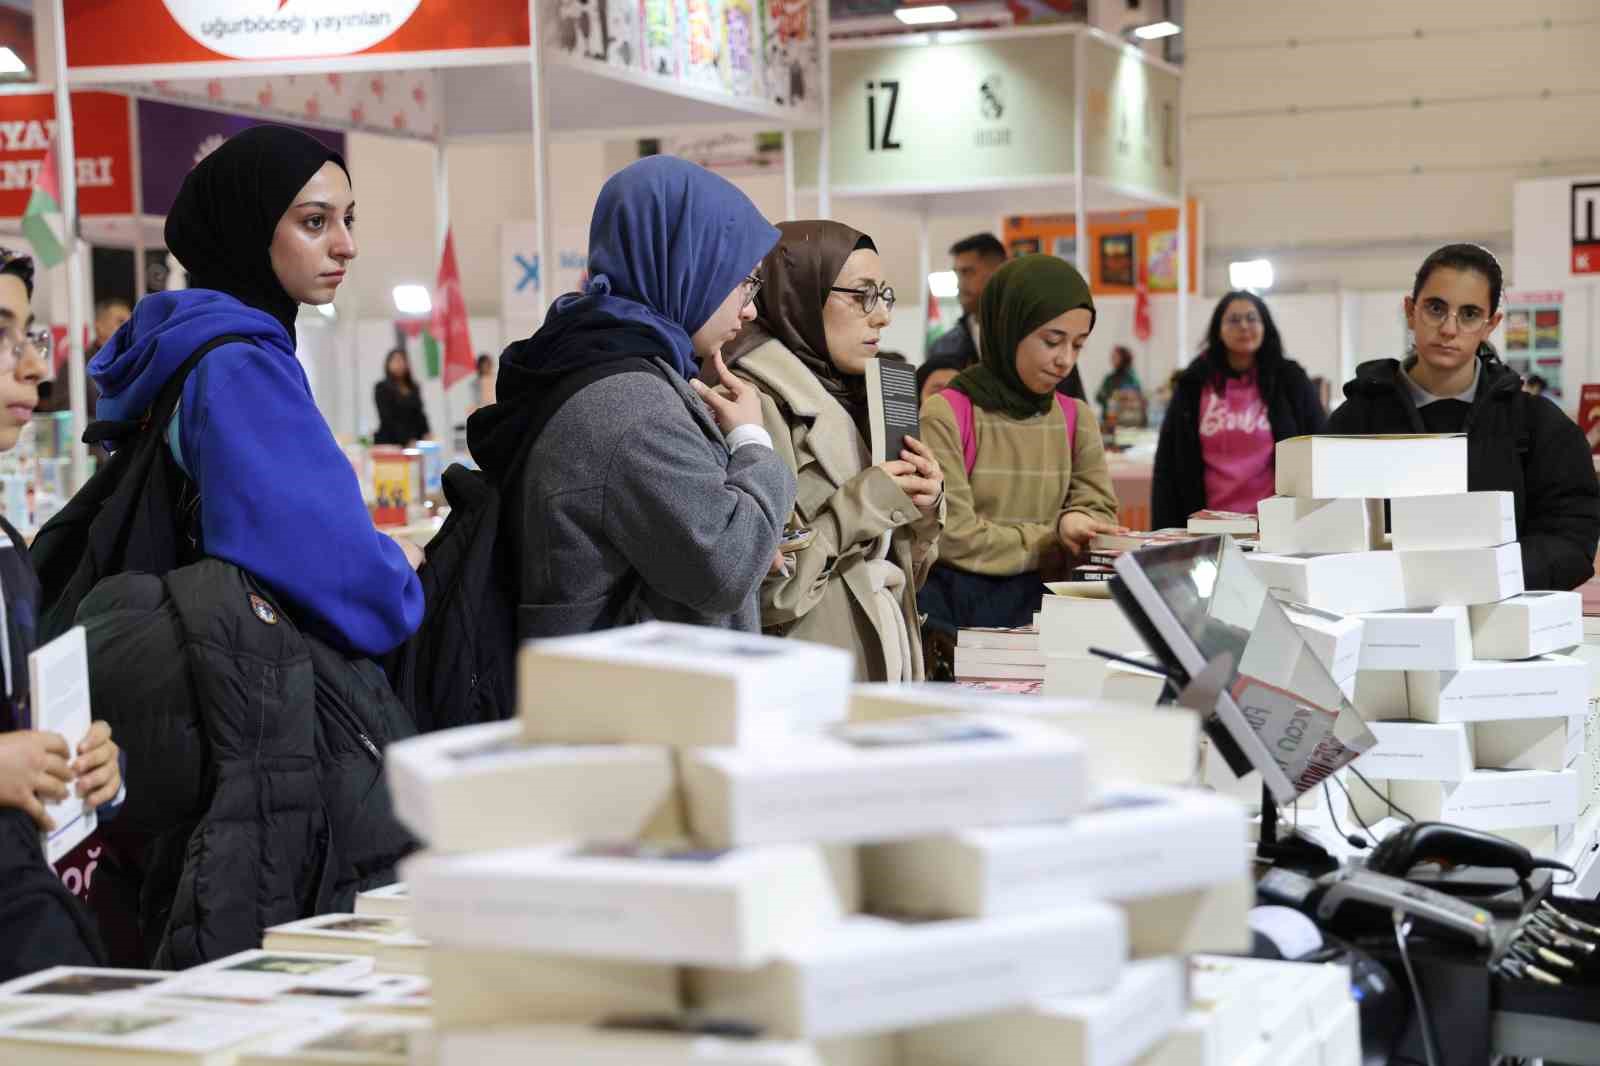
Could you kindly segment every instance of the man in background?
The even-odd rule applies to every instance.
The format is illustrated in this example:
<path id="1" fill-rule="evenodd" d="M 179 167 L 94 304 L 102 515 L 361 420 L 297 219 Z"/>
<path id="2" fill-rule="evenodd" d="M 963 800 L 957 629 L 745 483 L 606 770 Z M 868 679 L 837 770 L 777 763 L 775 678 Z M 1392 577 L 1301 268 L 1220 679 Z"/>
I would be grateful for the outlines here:
<path id="1" fill-rule="evenodd" d="M 131 305 L 122 297 L 110 297 L 98 301 L 95 306 L 94 334 L 90 347 L 85 351 L 84 366 L 131 316 Z M 65 411 L 70 409 L 70 394 L 65 376 L 40 383 L 39 393 L 40 401 L 37 410 L 41 412 Z M 86 413 L 88 418 L 93 418 L 99 394 L 93 380 L 85 376 Z"/>
<path id="2" fill-rule="evenodd" d="M 995 234 L 984 232 L 957 241 L 949 250 L 959 287 L 958 297 L 963 313 L 957 324 L 937 339 L 929 349 L 923 367 L 932 369 L 923 379 L 923 398 L 947 384 L 954 375 L 947 371 L 960 371 L 977 362 L 979 337 L 977 311 L 982 292 L 994 272 L 1009 259 L 1006 250 Z M 1057 387 L 1057 391 L 1078 399 L 1086 399 L 1078 369 L 1072 371 Z"/>

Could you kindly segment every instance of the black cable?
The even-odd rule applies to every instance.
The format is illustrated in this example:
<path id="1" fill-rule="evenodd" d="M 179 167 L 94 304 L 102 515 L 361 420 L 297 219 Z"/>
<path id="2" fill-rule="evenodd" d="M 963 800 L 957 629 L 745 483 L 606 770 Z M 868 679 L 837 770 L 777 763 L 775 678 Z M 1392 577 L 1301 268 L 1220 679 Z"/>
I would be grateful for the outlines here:
<path id="1" fill-rule="evenodd" d="M 1353 834 L 1346 834 L 1339 822 L 1335 813 L 1327 780 L 1324 780 L 1322 787 L 1324 791 L 1324 800 L 1328 807 L 1329 816 L 1335 832 L 1354 846 L 1365 848 L 1368 843 Z"/>
<path id="2" fill-rule="evenodd" d="M 1349 769 L 1373 795 L 1383 801 L 1388 807 L 1391 812 L 1396 812 L 1411 822 L 1418 822 L 1417 818 L 1394 803 L 1387 794 L 1378 790 L 1361 772 L 1351 765 Z"/>
<path id="3" fill-rule="evenodd" d="M 1362 828 L 1375 843 L 1379 841 L 1372 829 L 1364 821 L 1347 787 L 1337 777 L 1329 778 L 1342 790 L 1349 805 L 1351 814 Z M 1330 815 L 1333 813 L 1330 805 Z"/>
<path id="4" fill-rule="evenodd" d="M 1441 1066 L 1436 1039 L 1423 995 L 1410 958 L 1407 940 L 1411 927 L 1411 919 L 1396 907 L 1391 911 L 1397 945 L 1416 1005 L 1418 1025 L 1423 1044 L 1428 1066 Z"/>

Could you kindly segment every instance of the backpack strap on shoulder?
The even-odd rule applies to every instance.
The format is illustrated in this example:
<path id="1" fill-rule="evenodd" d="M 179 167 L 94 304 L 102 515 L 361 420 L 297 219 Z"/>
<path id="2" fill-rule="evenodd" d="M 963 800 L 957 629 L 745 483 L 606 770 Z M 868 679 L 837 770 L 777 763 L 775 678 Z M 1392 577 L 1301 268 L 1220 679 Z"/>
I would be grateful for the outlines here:
<path id="1" fill-rule="evenodd" d="M 1069 446 L 1069 453 L 1075 453 L 1075 445 L 1078 415 L 1077 405 L 1074 399 L 1062 393 L 1056 392 L 1056 399 L 1062 411 L 1066 424 L 1066 434 Z"/>
<path id="2" fill-rule="evenodd" d="M 977 451 L 975 435 L 974 413 L 970 397 L 956 389 L 946 388 L 940 393 L 949 404 L 954 414 L 962 446 L 964 469 L 969 478 L 975 466 Z"/>
<path id="3" fill-rule="evenodd" d="M 180 403 L 187 378 L 201 359 L 213 349 L 230 342 L 249 343 L 247 338 L 234 334 L 226 334 L 211 340 L 197 348 L 185 362 L 170 376 L 150 408 L 138 419 L 93 421 L 86 427 L 82 437 L 83 442 L 90 445 L 117 440 L 124 440 L 143 432 L 154 426 L 162 432 Z"/>

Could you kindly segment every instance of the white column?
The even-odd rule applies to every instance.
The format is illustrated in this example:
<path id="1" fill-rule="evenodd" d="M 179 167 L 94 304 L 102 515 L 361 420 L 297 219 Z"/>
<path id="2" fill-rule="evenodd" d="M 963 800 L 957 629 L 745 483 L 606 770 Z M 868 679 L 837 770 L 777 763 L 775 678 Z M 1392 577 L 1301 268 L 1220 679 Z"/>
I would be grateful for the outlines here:
<path id="1" fill-rule="evenodd" d="M 1088 250 L 1089 240 L 1087 210 L 1086 168 L 1085 164 L 1087 71 L 1087 32 L 1080 31 L 1074 34 L 1074 118 L 1073 122 L 1074 150 L 1074 217 L 1076 233 L 1075 252 L 1075 265 L 1086 280 L 1090 275 Z"/>
<path id="2" fill-rule="evenodd" d="M 129 96 L 128 103 L 130 138 L 130 176 L 134 230 L 135 277 L 134 298 L 136 303 L 147 294 L 146 266 L 147 244 L 144 228 L 144 217 L 142 191 L 142 159 L 140 139 L 141 133 L 138 117 L 138 99 Z"/>
<path id="3" fill-rule="evenodd" d="M 65 235 L 68 303 L 67 319 L 69 356 L 67 368 L 72 426 L 72 464 L 74 488 L 83 484 L 89 476 L 90 460 L 88 449 L 81 439 L 86 424 L 85 363 L 82 335 L 85 324 L 85 293 L 83 276 L 85 252 L 78 239 L 76 160 L 65 41 L 64 0 L 53 0 L 48 4 L 53 27 L 53 44 L 55 68 L 56 146 Z"/>
<path id="4" fill-rule="evenodd" d="M 549 161 L 549 111 L 548 90 L 542 71 L 542 32 L 538 0 L 529 0 L 528 9 L 530 24 L 530 65 L 532 89 L 532 124 L 533 170 L 535 205 L 536 245 L 539 258 L 540 300 L 539 304 L 541 317 L 553 299 L 553 277 L 556 269 L 551 212 Z"/>
<path id="5" fill-rule="evenodd" d="M 817 184 L 817 217 L 823 219 L 831 218 L 830 168 L 831 140 L 831 61 L 829 0 L 814 0 L 813 7 L 819 51 L 820 87 L 820 119 Z"/>
<path id="6" fill-rule="evenodd" d="M 929 209 L 925 199 L 919 211 L 918 253 L 918 287 L 919 299 L 916 313 L 921 324 L 919 344 L 923 356 L 917 360 L 918 364 L 927 358 L 927 322 L 926 315 L 929 302 L 929 275 L 931 271 L 931 250 Z"/>
<path id="7" fill-rule="evenodd" d="M 795 135 L 793 129 L 786 129 L 783 134 L 784 178 L 784 202 L 785 220 L 794 220 L 798 212 L 797 203 L 795 161 Z"/>
<path id="8" fill-rule="evenodd" d="M 441 127 L 438 137 L 433 146 L 434 160 L 434 181 L 436 224 L 436 249 L 435 264 L 441 264 L 446 240 L 450 231 L 450 215 L 448 165 L 441 118 Z M 440 383 L 444 426 L 435 429 L 434 439 L 442 444 L 454 441 L 454 430 L 449 387 L 445 382 L 445 368 L 441 366 Z M 446 338 L 440 337 L 441 351 L 441 361 L 445 357 L 442 348 Z"/>

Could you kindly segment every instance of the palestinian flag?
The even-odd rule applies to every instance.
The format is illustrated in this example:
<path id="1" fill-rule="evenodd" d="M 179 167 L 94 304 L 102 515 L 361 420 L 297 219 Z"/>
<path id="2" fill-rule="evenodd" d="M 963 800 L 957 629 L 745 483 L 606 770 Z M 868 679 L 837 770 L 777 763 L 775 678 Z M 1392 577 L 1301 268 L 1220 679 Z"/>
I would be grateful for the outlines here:
<path id="1" fill-rule="evenodd" d="M 62 223 L 51 224 L 50 216 L 62 217 L 55 143 L 52 142 L 41 167 L 21 223 L 22 229 L 33 249 L 34 258 L 46 268 L 54 267 L 65 259 L 64 247 L 56 227 Z"/>

